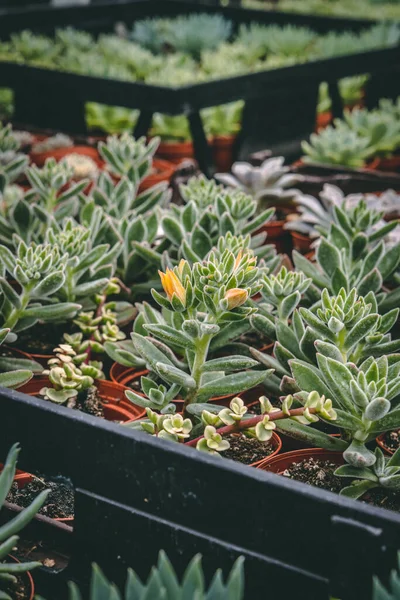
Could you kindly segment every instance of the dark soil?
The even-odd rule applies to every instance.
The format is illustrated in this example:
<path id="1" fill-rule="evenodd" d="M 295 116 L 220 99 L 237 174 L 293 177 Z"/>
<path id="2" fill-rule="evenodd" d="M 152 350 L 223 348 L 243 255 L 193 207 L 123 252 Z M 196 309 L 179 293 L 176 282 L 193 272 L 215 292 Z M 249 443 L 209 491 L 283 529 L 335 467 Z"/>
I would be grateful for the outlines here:
<path id="1" fill-rule="evenodd" d="M 396 431 L 392 431 L 386 432 L 386 433 L 384 437 L 384 443 L 387 448 L 394 452 L 399 448 L 400 444 L 400 430 L 394 430 Z"/>
<path id="2" fill-rule="evenodd" d="M 230 443 L 230 448 L 221 454 L 224 457 L 248 465 L 263 459 L 271 455 L 274 450 L 273 446 L 269 442 L 265 443 L 261 442 L 255 438 L 248 438 L 241 434 L 231 434 L 223 437 Z"/>
<path id="3" fill-rule="evenodd" d="M 83 393 L 78 394 L 76 405 L 75 404 L 74 408 L 88 414 L 99 417 L 104 418 L 104 414 L 103 405 L 98 391 L 96 387 L 92 387 Z"/>
<path id="4" fill-rule="evenodd" d="M 398 493 L 381 488 L 377 488 L 371 490 L 362 497 L 361 500 L 366 503 L 389 510 L 400 512 L 400 493 Z"/>
<path id="5" fill-rule="evenodd" d="M 65 480 L 59 481 L 48 479 L 41 477 L 35 477 L 33 481 L 22 488 L 18 488 L 17 483 L 14 483 L 6 499 L 9 502 L 24 508 L 30 505 L 40 492 L 46 489 L 51 490 L 42 509 L 38 513 L 51 518 L 65 518 L 74 516 L 74 491 L 71 485 Z"/>
<path id="6" fill-rule="evenodd" d="M 83 392 L 79 393 L 77 397 L 71 400 L 67 401 L 66 406 L 74 410 L 80 410 L 81 412 L 102 418 L 104 418 L 104 414 L 103 405 L 98 391 L 96 387 L 91 387 Z M 39 395 L 37 396 L 42 398 L 44 397 Z"/>
<path id="7" fill-rule="evenodd" d="M 341 489 L 350 484 L 350 480 L 346 478 L 337 477 L 333 474 L 338 465 L 328 460 L 317 460 L 310 458 L 297 463 L 293 463 L 289 468 L 284 471 L 283 475 L 292 479 L 306 483 L 310 485 L 336 493 L 340 493 Z M 400 513 L 400 493 L 387 490 L 383 488 L 376 488 L 369 491 L 360 498 L 360 500 L 371 505 Z"/>
<path id="8" fill-rule="evenodd" d="M 317 460 L 310 458 L 297 463 L 295 462 L 287 469 L 283 472 L 283 476 L 312 485 L 316 487 L 338 493 L 344 486 L 342 479 L 333 475 L 334 470 L 336 470 L 337 466 L 336 464 L 328 460 Z"/>
<path id="9" fill-rule="evenodd" d="M 18 575 L 15 583 L 10 582 L 7 586 L 5 590 L 10 596 L 14 600 L 26 600 L 29 598 L 31 591 L 29 584 L 28 576 Z"/>
<path id="10" fill-rule="evenodd" d="M 68 324 L 39 323 L 32 327 L 19 333 L 17 342 L 18 348 L 28 353 L 35 354 L 48 355 L 52 354 L 54 349 L 63 339 L 63 333 L 70 333 Z"/>

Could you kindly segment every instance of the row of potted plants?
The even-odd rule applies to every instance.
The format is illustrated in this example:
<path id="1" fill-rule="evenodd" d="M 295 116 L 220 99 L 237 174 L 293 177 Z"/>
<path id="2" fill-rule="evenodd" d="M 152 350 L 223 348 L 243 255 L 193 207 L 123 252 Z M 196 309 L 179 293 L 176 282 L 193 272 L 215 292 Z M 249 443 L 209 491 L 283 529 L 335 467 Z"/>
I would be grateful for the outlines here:
<path id="1" fill-rule="evenodd" d="M 336 17 L 347 17 L 354 18 L 355 16 L 364 19 L 387 19 L 400 20 L 400 10 L 397 0 L 330 0 L 328 3 L 323 0 L 303 0 L 299 2 L 296 0 L 243 0 L 243 4 L 247 7 L 261 9 L 297 12 L 314 15 L 315 14 Z"/>
<path id="2" fill-rule="evenodd" d="M 98 146 L 105 167 L 88 187 L 88 181 L 73 182 L 72 171 L 64 160 L 47 159 L 42 167 L 28 165 L 28 156 L 18 151 L 18 141 L 9 127 L 2 129 L 2 196 L 0 234 L 2 339 L 8 346 L 1 357 L 2 383 L 66 407 L 116 421 L 158 437 L 298 478 L 382 505 L 381 488 L 388 507 L 398 511 L 397 472 L 398 452 L 390 433 L 400 427 L 396 409 L 399 386 L 397 320 L 399 245 L 391 243 L 399 222 L 382 220 L 384 215 L 363 196 L 344 197 L 334 188 L 321 221 L 314 260 L 293 252 L 293 264 L 267 242 L 266 230 L 273 221 L 276 206 L 285 200 L 301 208 L 311 202 L 293 187 L 296 181 L 279 159 L 271 159 L 259 168 L 238 164 L 231 177 L 218 176 L 226 185 L 198 176 L 181 186 L 182 205 L 172 203 L 166 182 L 140 192 L 140 185 L 149 173 L 158 141 L 134 140 L 131 136 L 112 137 Z M 291 472 L 278 454 L 289 438 L 333 452 L 328 455 L 309 450 L 305 458 L 284 457 L 297 465 Z M 382 434 L 385 455 L 374 440 Z"/>
<path id="3" fill-rule="evenodd" d="M 212 79 L 221 78 L 325 58 L 397 45 L 399 38 L 399 30 L 396 24 L 377 24 L 358 33 L 349 31 L 318 34 L 307 27 L 288 25 L 263 25 L 255 23 L 240 26 L 238 32 L 234 33 L 233 22 L 220 15 L 199 14 L 169 18 L 150 18 L 135 22 L 131 31 L 124 24 L 119 24 L 115 34 L 102 34 L 96 39 L 87 32 L 70 28 L 58 29 L 53 38 L 35 34 L 28 30 L 12 34 L 10 40 L 0 43 L 0 60 L 25 64 L 45 68 L 131 81 L 144 81 L 149 84 L 167 86 L 180 86 Z"/>
<path id="4" fill-rule="evenodd" d="M 357 168 L 366 166 L 388 171 L 398 171 L 400 162 L 398 155 L 400 143 L 400 127 L 399 112 L 400 102 L 399 97 L 396 102 L 386 99 L 382 99 L 378 108 L 371 110 L 363 108 L 355 108 L 351 111 L 345 110 L 343 119 L 335 119 L 334 126 L 328 126 L 317 133 L 312 134 L 309 142 L 304 141 L 302 146 L 305 153 L 302 161 L 332 165 L 338 165 Z"/>

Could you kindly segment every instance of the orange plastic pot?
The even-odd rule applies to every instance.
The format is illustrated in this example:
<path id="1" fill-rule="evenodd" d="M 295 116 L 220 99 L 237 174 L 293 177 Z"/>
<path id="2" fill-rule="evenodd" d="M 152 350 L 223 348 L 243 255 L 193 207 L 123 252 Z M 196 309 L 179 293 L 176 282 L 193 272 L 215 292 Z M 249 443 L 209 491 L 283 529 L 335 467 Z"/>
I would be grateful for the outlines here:
<path id="1" fill-rule="evenodd" d="M 169 182 L 175 170 L 176 165 L 168 161 L 156 158 L 153 161 L 152 170 L 154 171 L 142 181 L 139 188 L 139 192 L 142 192 L 161 182 L 165 181 Z"/>
<path id="2" fill-rule="evenodd" d="M 326 128 L 332 121 L 332 114 L 329 110 L 325 112 L 317 114 L 316 127 L 316 131 L 317 133 L 321 130 Z"/>
<path id="3" fill-rule="evenodd" d="M 395 155 L 388 158 L 383 158 L 377 159 L 376 169 L 385 172 L 390 172 L 395 173 L 400 171 L 400 155 Z"/>
<path id="4" fill-rule="evenodd" d="M 33 600 L 35 596 L 35 590 L 34 581 L 30 572 L 28 571 L 20 574 L 21 578 L 25 578 L 26 580 L 27 593 L 26 600 Z M 11 561 L 16 563 L 20 563 L 20 561 L 10 554 L 8 557 Z"/>
<path id="5" fill-rule="evenodd" d="M 53 157 L 58 161 L 62 160 L 64 157 L 70 154 L 79 154 L 87 156 L 91 158 L 100 166 L 101 162 L 99 154 L 96 148 L 88 146 L 72 146 L 68 147 L 60 148 L 44 152 L 31 152 L 29 155 L 33 163 L 40 167 L 43 166 L 47 158 Z"/>
<path id="6" fill-rule="evenodd" d="M 293 464 L 298 463 L 306 459 L 312 458 L 320 460 L 328 460 L 339 466 L 345 463 L 342 453 L 330 451 L 320 448 L 305 448 L 283 453 L 277 456 L 269 457 L 260 462 L 257 468 L 266 471 L 278 474 L 281 474 Z"/>
<path id="7" fill-rule="evenodd" d="M 278 253 L 284 253 L 286 249 L 286 243 L 287 233 L 284 229 L 285 220 L 278 220 L 267 223 L 257 230 L 254 235 L 261 233 L 267 233 L 266 244 L 274 244 Z"/>
<path id="8" fill-rule="evenodd" d="M 185 142 L 161 142 L 158 148 L 157 153 L 157 157 L 169 161 L 174 164 L 179 164 L 184 160 L 188 158 L 194 158 L 194 149 L 192 141 L 187 141 Z"/>
<path id="9" fill-rule="evenodd" d="M 213 158 L 216 168 L 220 172 L 229 172 L 233 163 L 233 152 L 236 136 L 214 136 L 212 143 L 212 148 Z"/>
<path id="10" fill-rule="evenodd" d="M 295 231 L 291 231 L 291 235 L 294 249 L 303 254 L 305 254 L 310 251 L 311 247 L 312 241 L 309 237 L 299 233 Z"/>
<path id="11" fill-rule="evenodd" d="M 140 407 L 130 402 L 125 395 L 126 387 L 117 383 L 103 380 L 97 380 L 96 385 L 101 399 L 103 403 L 104 416 L 106 420 L 112 421 L 131 422 L 139 419 L 145 417 L 145 411 Z M 32 396 L 37 396 L 42 388 L 49 385 L 49 381 L 47 377 L 40 376 L 33 379 L 19 388 L 18 391 Z"/>
<path id="12" fill-rule="evenodd" d="M 273 459 L 272 458 L 277 456 L 278 455 L 282 448 L 282 441 L 280 437 L 277 433 L 273 432 L 272 436 L 269 442 L 269 444 L 273 447 L 273 451 L 267 458 Z M 267 459 L 262 459 L 260 460 L 250 464 L 249 466 L 257 468 L 262 463 Z"/>

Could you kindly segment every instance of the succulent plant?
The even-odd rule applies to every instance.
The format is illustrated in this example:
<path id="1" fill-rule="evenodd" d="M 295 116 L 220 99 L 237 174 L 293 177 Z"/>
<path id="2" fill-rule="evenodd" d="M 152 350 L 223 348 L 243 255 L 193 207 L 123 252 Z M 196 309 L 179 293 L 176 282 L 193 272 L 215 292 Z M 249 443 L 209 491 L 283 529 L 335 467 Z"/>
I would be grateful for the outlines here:
<path id="1" fill-rule="evenodd" d="M 290 167 L 284 165 L 284 157 L 274 157 L 265 160 L 260 167 L 254 167 L 248 163 L 244 162 L 237 162 L 232 165 L 232 174 L 227 174 L 219 173 L 215 176 L 218 181 L 230 187 L 237 188 L 250 195 L 256 200 L 258 206 L 258 210 L 273 205 L 279 207 L 279 205 L 293 205 L 300 193 L 292 187 L 304 180 L 301 175 L 290 174 Z"/>
<path id="2" fill-rule="evenodd" d="M 72 138 L 67 135 L 60 133 L 58 133 L 53 136 L 46 138 L 42 141 L 35 143 L 32 148 L 32 152 L 38 154 L 47 152 L 61 148 L 68 148 L 73 146 L 74 142 Z"/>
<path id="3" fill-rule="evenodd" d="M 257 260 L 250 252 L 240 253 L 236 256 L 227 249 L 220 258 L 211 253 L 207 261 L 191 265 L 182 259 L 179 266 L 160 274 L 166 297 L 153 289 L 152 293 L 155 300 L 160 306 L 171 312 L 174 326 L 162 324 L 143 324 L 147 336 L 135 332 L 131 335 L 135 351 L 145 362 L 155 377 L 162 381 L 165 390 L 160 390 L 155 379 L 143 378 L 142 384 L 146 397 L 140 396 L 133 391 L 126 392 L 128 398 L 141 406 L 167 414 L 175 411 L 171 401 L 181 393 L 184 400 L 184 410 L 193 403 L 205 402 L 211 397 L 241 392 L 262 382 L 268 373 L 262 371 L 255 372 L 248 370 L 257 363 L 252 359 L 241 356 L 208 360 L 210 343 L 224 325 L 229 323 L 233 330 L 239 322 L 246 319 L 255 309 L 246 305 L 247 299 L 259 290 Z M 186 356 L 187 363 L 176 366 L 177 361 L 171 360 L 171 348 L 180 348 L 180 353 Z M 106 352 L 110 351 L 107 343 Z"/>
<path id="4" fill-rule="evenodd" d="M 159 144 L 159 138 L 154 138 L 147 144 L 144 137 L 137 140 L 129 134 L 125 133 L 120 136 L 109 136 L 106 143 L 100 142 L 98 149 L 103 159 L 106 161 L 108 170 L 114 175 L 118 177 L 126 176 L 134 185 L 138 185 L 149 173 L 152 165 L 152 160 Z"/>
<path id="5" fill-rule="evenodd" d="M 88 182 L 86 179 L 76 183 L 72 182 L 73 170 L 64 159 L 58 162 L 53 158 L 47 158 L 43 168 L 38 168 L 35 164 L 26 170 L 26 175 L 32 188 L 26 193 L 25 198 L 29 203 L 33 203 L 38 207 L 36 211 L 38 217 L 42 220 L 46 222 L 50 216 L 54 213 L 54 217 L 59 221 L 68 216 L 71 216 L 77 213 L 81 201 L 79 197 L 80 193 L 84 190 Z M 68 186 L 64 192 L 63 189 L 66 186 Z"/>
<path id="6" fill-rule="evenodd" d="M 397 559 L 398 565 L 397 570 L 395 569 L 392 570 L 390 577 L 389 587 L 387 589 L 376 576 L 374 577 L 373 584 L 373 600 L 398 600 L 400 593 L 400 552 Z"/>
<path id="7" fill-rule="evenodd" d="M 214 136 L 235 136 L 240 131 L 242 115 L 244 104 L 243 100 L 231 103 L 202 110 L 202 118 L 205 125 L 205 130 L 210 134 Z"/>
<path id="8" fill-rule="evenodd" d="M 99 168 L 95 161 L 88 156 L 76 153 L 71 153 L 64 158 L 65 162 L 67 166 L 73 170 L 72 177 L 75 180 L 79 180 L 87 178 L 94 179 L 98 173 Z"/>
<path id="9" fill-rule="evenodd" d="M 138 575 L 131 569 L 129 569 L 124 594 L 120 595 L 113 583 L 109 582 L 97 565 L 93 565 L 89 600 L 98 600 L 101 594 L 120 600 L 145 600 L 150 598 L 168 600 L 184 600 L 190 597 L 197 600 L 212 600 L 216 598 L 220 600 L 241 600 L 244 596 L 244 579 L 243 558 L 241 557 L 236 560 L 225 583 L 220 569 L 216 571 L 208 588 L 206 586 L 201 561 L 201 555 L 194 556 L 187 567 L 180 582 L 170 561 L 164 551 L 160 551 L 157 564 L 152 570 L 146 582 L 142 582 Z M 69 583 L 69 589 L 70 593 L 69 600 L 82 600 L 82 597 L 75 583 Z"/>
<path id="10" fill-rule="evenodd" d="M 153 117 L 151 133 L 166 142 L 177 142 L 175 141 L 183 142 L 191 140 L 191 134 L 188 120 L 186 116 L 182 115 L 173 116 L 159 113 L 155 113 Z"/>
<path id="11" fill-rule="evenodd" d="M 15 517 L 0 527 L 0 571 L 0 595 L 5 600 L 11 600 L 16 597 L 10 589 L 17 581 L 17 576 L 24 573 L 42 565 L 40 562 L 33 561 L 29 562 L 13 562 L 7 561 L 10 553 L 18 543 L 19 538 L 17 534 L 33 519 L 44 503 L 49 492 L 48 490 L 43 490 L 35 499 L 31 504 Z M 16 471 L 16 465 L 18 456 L 20 449 L 18 444 L 14 444 L 11 448 L 6 459 L 4 466 L 0 474 L 0 498 L 2 507 L 12 485 Z M 11 591 L 13 596 L 10 595 Z"/>
<path id="12" fill-rule="evenodd" d="M 344 106 L 351 107 L 355 106 L 363 101 L 364 94 L 366 85 L 368 81 L 369 77 L 368 75 L 358 75 L 354 76 L 348 77 L 339 80 L 339 91 L 343 101 Z"/>
<path id="13" fill-rule="evenodd" d="M 359 168 L 364 166 L 367 160 L 373 156 L 375 148 L 372 147 L 369 139 L 361 136 L 356 132 L 344 126 L 334 127 L 328 126 L 317 134 L 313 133 L 310 137 L 310 142 L 302 141 L 302 148 L 305 153 L 303 157 L 304 162 L 309 163 L 328 164 Z"/>
<path id="14" fill-rule="evenodd" d="M 59 302 L 56 298 L 56 294 L 64 285 L 66 280 L 65 265 L 67 256 L 60 253 L 58 246 L 49 244 L 38 245 L 34 244 L 26 245 L 21 239 L 13 252 L 4 246 L 0 246 L 0 283 L 3 294 L 1 313 L 4 328 L 10 328 L 14 333 L 32 326 L 38 321 L 52 321 L 63 320 L 73 317 L 81 305 L 69 302 Z M 20 293 L 13 288 L 5 277 L 6 273 L 15 280 L 20 288 Z"/>
<path id="15" fill-rule="evenodd" d="M 386 156 L 392 154 L 400 145 L 400 122 L 389 114 L 387 114 L 378 109 L 370 111 L 366 109 L 356 109 L 344 112 L 344 121 L 351 130 L 355 131 L 358 135 L 367 139 L 374 150 L 374 156 Z"/>
<path id="16" fill-rule="evenodd" d="M 45 399 L 58 404 L 64 404 L 70 408 L 74 408 L 76 405 L 78 394 L 86 391 L 93 387 L 95 379 L 99 379 L 104 377 L 101 371 L 102 363 L 96 363 L 84 362 L 81 356 L 77 355 L 75 351 L 69 344 L 60 344 L 60 346 L 54 349 L 55 357 L 48 360 L 48 369 L 43 371 L 43 375 L 48 375 L 52 387 L 43 387 L 39 392 Z"/>
<path id="17" fill-rule="evenodd" d="M 28 164 L 28 158 L 23 154 L 18 152 L 21 144 L 13 133 L 11 124 L 4 126 L 0 122 L 0 194 L 3 195 L 7 186 L 14 182 L 18 177 L 26 168 Z"/>
<path id="18" fill-rule="evenodd" d="M 85 104 L 85 119 L 89 131 L 94 130 L 104 132 L 110 135 L 115 134 L 120 134 L 132 131 L 136 124 L 139 112 L 136 110 L 90 102 Z"/>
<path id="19" fill-rule="evenodd" d="M 32 378 L 33 374 L 29 368 L 31 365 L 29 360 L 25 359 L 5 361 L 0 357 L 0 386 L 8 388 L 17 388 L 28 382 Z M 4 329 L 0 329 L 0 346 L 6 341 L 7 337 L 10 337 L 10 329 L 6 328 Z M 9 368 L 9 371 L 4 372 L 4 368 Z"/>
<path id="20" fill-rule="evenodd" d="M 82 225 L 77 225 L 71 218 L 64 221 L 63 227 L 47 229 L 46 240 L 49 246 L 57 250 L 62 258 L 65 281 L 56 292 L 57 297 L 66 302 L 83 302 L 90 299 L 93 295 L 104 293 L 115 273 L 117 258 L 123 246 L 117 243 L 113 245 L 107 244 L 96 244 L 94 240 L 94 232 Z"/>
<path id="21" fill-rule="evenodd" d="M 310 309 L 301 307 L 293 312 L 291 322 L 286 323 L 260 309 L 259 313 L 251 316 L 252 326 L 262 335 L 272 340 L 276 340 L 272 357 L 253 348 L 250 353 L 263 365 L 275 369 L 275 373 L 264 382 L 265 387 L 277 398 L 283 392 L 292 393 L 298 390 L 298 386 L 293 385 L 290 366 L 294 358 L 311 365 L 316 365 L 316 353 L 321 348 L 331 350 L 333 357 L 341 356 L 344 362 L 352 362 L 359 365 L 369 357 L 378 357 L 398 351 L 400 347 L 400 340 L 392 340 L 390 332 L 398 318 L 398 308 L 393 309 L 382 317 L 378 313 L 378 307 L 375 295 L 371 291 L 366 297 L 358 296 L 355 288 L 348 293 L 342 288 L 336 296 L 330 296 L 326 288 L 321 294 L 321 302 Z"/>
<path id="22" fill-rule="evenodd" d="M 294 250 L 293 257 L 295 265 L 314 281 L 309 291 L 316 302 L 319 297 L 319 290 L 325 287 L 336 293 L 343 287 L 348 291 L 353 287 L 357 288 L 359 294 L 364 295 L 371 291 L 375 293 L 380 292 L 383 282 L 388 280 L 398 267 L 400 259 L 400 250 L 398 244 L 388 248 L 384 241 L 388 234 L 398 226 L 397 220 L 386 224 L 382 219 L 382 214 L 367 207 L 366 202 L 362 200 L 352 206 L 347 206 L 346 200 L 340 205 L 334 205 L 332 215 L 332 222 L 328 233 L 321 231 L 323 235 L 319 243 L 316 254 L 317 262 L 313 264 Z M 385 299 L 385 294 L 378 296 L 379 304 Z"/>

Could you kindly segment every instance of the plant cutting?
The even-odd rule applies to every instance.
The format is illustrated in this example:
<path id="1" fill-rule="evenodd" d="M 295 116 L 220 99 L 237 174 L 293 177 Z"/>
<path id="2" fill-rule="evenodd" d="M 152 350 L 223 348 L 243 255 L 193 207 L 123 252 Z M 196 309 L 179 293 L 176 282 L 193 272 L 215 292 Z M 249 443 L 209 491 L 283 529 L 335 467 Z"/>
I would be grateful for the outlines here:
<path id="1" fill-rule="evenodd" d="M 194 556 L 187 567 L 180 582 L 173 566 L 164 551 L 160 551 L 157 563 L 153 568 L 146 582 L 142 582 L 138 575 L 131 568 L 128 571 L 124 594 L 120 594 L 113 583 L 108 580 L 97 565 L 93 565 L 89 600 L 97 600 L 102 596 L 119 600 L 145 600 L 150 598 L 168 600 L 184 600 L 191 597 L 197 600 L 212 600 L 216 597 L 220 600 L 242 600 L 244 596 L 244 577 L 243 558 L 239 557 L 234 564 L 225 583 L 220 568 L 216 571 L 208 588 L 206 584 L 201 561 L 201 555 Z M 83 600 L 77 585 L 71 582 L 69 586 L 69 600 Z"/>
<path id="2" fill-rule="evenodd" d="M 15 517 L 0 527 L 0 540 L 1 544 L 0 555 L 0 594 L 4 600 L 11 600 L 16 597 L 16 593 L 21 591 L 27 595 L 23 596 L 32 600 L 34 595 L 33 582 L 31 578 L 27 579 L 23 577 L 27 572 L 41 565 L 41 562 L 27 562 L 21 563 L 10 557 L 10 552 L 14 549 L 18 542 L 19 538 L 17 534 L 32 520 L 45 501 L 49 491 L 43 491 L 31 504 Z M 20 450 L 17 443 L 10 449 L 5 463 L 0 474 L 0 492 L 1 506 L 3 506 L 7 495 L 11 488 L 16 472 L 16 468 L 17 458 Z"/>

